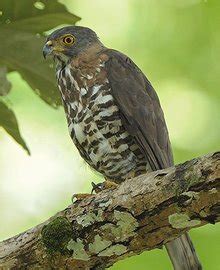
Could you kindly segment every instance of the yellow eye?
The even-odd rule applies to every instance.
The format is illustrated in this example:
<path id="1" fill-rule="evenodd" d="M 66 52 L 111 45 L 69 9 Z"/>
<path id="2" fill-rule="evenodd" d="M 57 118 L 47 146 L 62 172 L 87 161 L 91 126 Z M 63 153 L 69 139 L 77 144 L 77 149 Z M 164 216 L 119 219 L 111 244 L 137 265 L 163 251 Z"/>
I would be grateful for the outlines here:
<path id="1" fill-rule="evenodd" d="M 62 42 L 66 45 L 71 45 L 75 42 L 75 38 L 71 35 L 66 35 L 68 36 L 63 37 Z"/>

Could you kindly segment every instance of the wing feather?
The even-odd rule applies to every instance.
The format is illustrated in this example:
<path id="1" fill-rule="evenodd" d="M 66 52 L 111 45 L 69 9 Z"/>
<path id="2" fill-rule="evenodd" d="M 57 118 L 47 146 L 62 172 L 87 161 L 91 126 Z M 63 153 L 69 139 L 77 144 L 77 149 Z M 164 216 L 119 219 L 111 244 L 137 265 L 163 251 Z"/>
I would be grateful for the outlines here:
<path id="1" fill-rule="evenodd" d="M 173 159 L 172 152 L 167 129 L 163 114 L 158 97 L 154 89 L 143 73 L 141 71 L 130 59 L 121 53 L 113 50 L 107 50 L 106 54 L 110 57 L 106 64 L 107 76 L 111 87 L 112 93 L 119 108 L 124 125 L 127 131 L 133 136 L 148 160 L 152 170 L 156 170 L 168 167 L 173 165 Z"/>

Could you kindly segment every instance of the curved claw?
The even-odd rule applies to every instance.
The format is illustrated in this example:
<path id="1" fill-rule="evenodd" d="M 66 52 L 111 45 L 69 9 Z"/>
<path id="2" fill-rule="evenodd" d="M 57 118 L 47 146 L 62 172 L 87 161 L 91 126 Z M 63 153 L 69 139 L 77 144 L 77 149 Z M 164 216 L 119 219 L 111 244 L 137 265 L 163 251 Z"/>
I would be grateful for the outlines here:
<path id="1" fill-rule="evenodd" d="M 95 184 L 97 183 L 92 182 L 91 185 L 92 183 L 92 188 L 91 193 L 92 195 L 95 190 L 95 193 L 99 193 L 100 192 L 104 189 L 104 185 L 102 181 L 102 183 Z"/>
<path id="2" fill-rule="evenodd" d="M 101 183 L 95 184 L 97 183 L 92 182 L 92 189 L 91 194 L 95 191 L 97 193 L 98 193 L 104 190 L 109 189 L 114 189 L 118 187 L 118 186 L 119 185 L 114 182 L 107 180 Z"/>

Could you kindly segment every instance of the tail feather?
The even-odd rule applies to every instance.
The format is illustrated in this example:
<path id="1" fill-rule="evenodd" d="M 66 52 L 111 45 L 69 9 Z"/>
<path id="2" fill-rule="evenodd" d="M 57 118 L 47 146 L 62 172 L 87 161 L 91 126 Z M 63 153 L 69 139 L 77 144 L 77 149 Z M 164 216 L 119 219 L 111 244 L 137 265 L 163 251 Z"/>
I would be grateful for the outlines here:
<path id="1" fill-rule="evenodd" d="M 202 270 L 202 267 L 197 256 L 193 245 L 188 233 L 184 234 L 178 238 L 169 242 L 165 245 L 168 253 L 173 265 L 174 269 L 175 270 Z"/>

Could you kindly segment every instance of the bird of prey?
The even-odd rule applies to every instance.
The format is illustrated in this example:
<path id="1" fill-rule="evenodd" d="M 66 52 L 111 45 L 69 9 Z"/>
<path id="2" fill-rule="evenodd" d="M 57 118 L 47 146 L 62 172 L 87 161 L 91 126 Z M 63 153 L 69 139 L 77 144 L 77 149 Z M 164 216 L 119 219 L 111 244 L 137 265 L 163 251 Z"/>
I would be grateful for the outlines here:
<path id="1" fill-rule="evenodd" d="M 68 123 L 69 133 L 81 156 L 89 165 L 113 183 L 119 184 L 126 179 L 148 172 L 165 168 L 173 165 L 172 152 L 164 116 L 157 94 L 149 81 L 133 61 L 121 52 L 105 47 L 94 32 L 89 28 L 77 26 L 69 26 L 56 30 L 48 36 L 43 49 L 44 57 L 52 55 L 56 63 L 56 76 Z M 188 234 L 184 234 L 180 237 L 170 242 L 166 246 L 175 270 L 199 270 L 201 267 Z"/>

